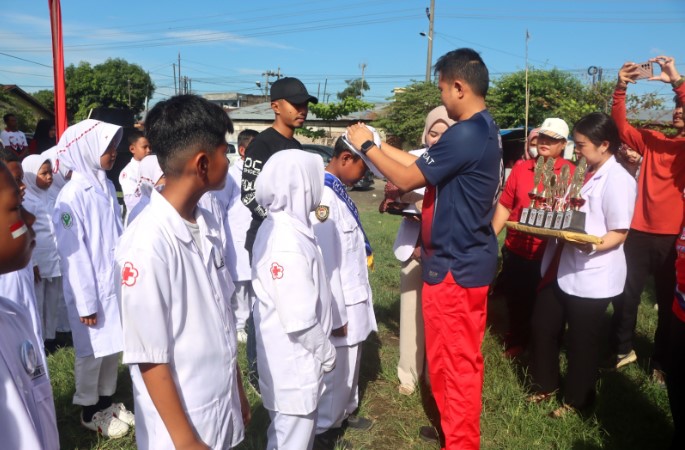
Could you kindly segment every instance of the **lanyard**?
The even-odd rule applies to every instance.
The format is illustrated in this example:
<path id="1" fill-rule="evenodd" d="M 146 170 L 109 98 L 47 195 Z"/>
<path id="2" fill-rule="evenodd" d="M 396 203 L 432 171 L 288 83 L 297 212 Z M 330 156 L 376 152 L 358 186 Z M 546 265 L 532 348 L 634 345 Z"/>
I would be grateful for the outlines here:
<path id="1" fill-rule="evenodd" d="M 338 198 L 344 202 L 348 209 L 355 219 L 364 236 L 365 246 L 367 258 L 372 256 L 373 252 L 369 241 L 365 233 L 359 217 L 358 209 L 347 193 L 346 187 L 341 183 L 339 179 L 326 171 L 324 185 L 331 188 Z"/>

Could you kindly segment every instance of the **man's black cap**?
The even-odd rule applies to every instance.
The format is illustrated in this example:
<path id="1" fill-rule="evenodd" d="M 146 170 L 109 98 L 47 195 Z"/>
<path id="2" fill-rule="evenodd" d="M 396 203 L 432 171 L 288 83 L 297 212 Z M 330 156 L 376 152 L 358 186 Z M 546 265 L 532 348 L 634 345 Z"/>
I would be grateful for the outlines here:
<path id="1" fill-rule="evenodd" d="M 318 103 L 318 99 L 315 97 L 309 94 L 305 86 L 299 79 L 291 77 L 283 77 L 272 84 L 270 92 L 271 101 L 283 99 L 292 104 L 314 103 L 314 104 Z"/>

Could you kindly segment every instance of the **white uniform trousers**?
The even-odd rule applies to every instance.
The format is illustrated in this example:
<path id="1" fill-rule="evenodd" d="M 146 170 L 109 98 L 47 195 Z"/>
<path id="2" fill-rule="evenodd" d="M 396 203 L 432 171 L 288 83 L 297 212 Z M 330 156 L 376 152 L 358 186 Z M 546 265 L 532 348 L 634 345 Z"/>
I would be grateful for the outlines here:
<path id="1" fill-rule="evenodd" d="M 116 391 L 119 359 L 120 353 L 104 356 L 105 357 L 96 358 L 92 355 L 84 357 L 76 357 L 74 370 L 76 390 L 73 399 L 73 404 L 84 406 L 91 406 L 97 404 L 100 396 L 112 396 Z"/>
<path id="2" fill-rule="evenodd" d="M 400 353 L 397 370 L 398 377 L 401 385 L 408 387 L 414 387 L 418 382 L 424 370 L 425 352 L 424 322 L 422 317 L 421 294 L 423 284 L 421 264 L 415 259 L 411 258 L 402 264 L 400 280 L 401 288 L 400 300 L 401 304 L 400 313 L 400 339 L 399 349 Z"/>
<path id="3" fill-rule="evenodd" d="M 231 299 L 231 306 L 235 316 L 236 322 L 236 330 L 245 330 L 245 324 L 249 316 L 255 297 L 254 293 L 252 289 L 252 284 L 251 280 L 246 280 L 244 281 L 234 281 L 235 289 Z"/>
<path id="4" fill-rule="evenodd" d="M 35 284 L 35 295 L 39 314 L 41 319 L 43 335 L 44 340 L 54 339 L 60 323 L 60 305 L 66 315 L 66 306 L 64 298 L 61 277 L 55 277 L 53 278 L 45 278 Z"/>
<path id="5" fill-rule="evenodd" d="M 283 414 L 276 411 L 268 410 L 271 420 L 267 433 L 268 440 L 266 450 L 312 450 L 314 442 L 317 414 L 316 410 L 309 414 L 304 416 Z"/>
<path id="6" fill-rule="evenodd" d="M 318 406 L 318 416 L 316 424 L 316 434 L 320 434 L 330 429 L 341 427 L 344 420 L 357 409 L 359 400 L 358 391 L 358 385 L 361 355 L 361 343 L 356 345 L 336 347 L 336 365 L 332 371 L 324 374 L 324 388 Z"/>

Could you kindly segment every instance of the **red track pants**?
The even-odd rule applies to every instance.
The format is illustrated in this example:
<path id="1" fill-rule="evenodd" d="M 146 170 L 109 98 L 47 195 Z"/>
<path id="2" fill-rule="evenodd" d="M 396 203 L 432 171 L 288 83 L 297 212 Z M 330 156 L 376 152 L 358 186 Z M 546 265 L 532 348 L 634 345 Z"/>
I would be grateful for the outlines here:
<path id="1" fill-rule="evenodd" d="M 450 272 L 441 283 L 434 285 L 424 284 L 422 295 L 423 313 L 425 325 L 426 351 L 431 388 L 441 415 L 441 423 L 445 438 L 445 450 L 479 449 L 480 444 L 480 428 L 481 398 L 483 378 L 483 361 L 481 346 L 485 329 L 488 286 L 473 288 L 464 288 L 456 283 Z"/>

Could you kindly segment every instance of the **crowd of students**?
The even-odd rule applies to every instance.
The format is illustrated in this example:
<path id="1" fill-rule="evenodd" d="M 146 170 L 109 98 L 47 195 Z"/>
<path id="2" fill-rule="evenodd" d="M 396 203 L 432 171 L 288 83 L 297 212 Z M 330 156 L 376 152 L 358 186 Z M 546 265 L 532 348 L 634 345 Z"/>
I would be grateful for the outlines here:
<path id="1" fill-rule="evenodd" d="M 428 382 L 440 415 L 435 438 L 447 449 L 479 448 L 483 358 L 481 352 L 488 292 L 497 272 L 497 235 L 529 202 L 535 158 L 553 159 L 555 173 L 575 167 L 561 157 L 571 131 L 564 120 L 549 117 L 530 136 L 527 158 L 517 163 L 503 186 L 502 149 L 497 127 L 484 105 L 490 77 L 482 58 L 470 48 L 444 54 L 435 65 L 442 104 L 427 116 L 422 150 L 407 153 L 383 141 L 371 126 L 353 123 L 335 145 L 333 157 L 324 169 L 318 156 L 303 152 L 293 133 L 306 120 L 308 104 L 317 101 L 296 78 L 282 78 L 271 86 L 272 126 L 260 134 L 246 129 L 238 135 L 240 161 L 228 168 L 226 134 L 234 132 L 230 117 L 219 107 L 194 95 L 180 95 L 158 103 L 147 115 L 145 133 L 133 133 L 128 140 L 133 159 L 120 175 L 126 212 L 123 216 L 107 171 L 113 167 L 122 127 L 90 119 L 67 128 L 54 148 L 22 159 L 12 149 L 2 149 L 0 169 L 0 221 L 5 224 L 0 235 L 0 377 L 8 392 L 0 410 L 0 435 L 12 449 L 60 448 L 44 345 L 61 332 L 71 332 L 76 355 L 74 404 L 80 406 L 80 424 L 109 438 L 123 437 L 134 427 L 139 448 L 232 448 L 242 441 L 251 413 L 237 361 L 237 341 L 247 342 L 249 383 L 258 391 L 271 419 L 267 434 L 267 449 L 333 449 L 343 427 L 367 431 L 374 421 L 356 415 L 362 342 L 377 329 L 368 272 L 373 265 L 373 251 L 348 190 L 369 169 L 388 179 L 387 200 L 381 208 L 405 215 L 394 249 L 402 264 L 401 352 L 398 371 L 400 393 L 412 395 L 418 382 Z M 600 362 L 599 327 L 609 304 L 614 304 L 614 366 L 620 367 L 637 359 L 632 347 L 637 305 L 646 275 L 656 271 L 659 318 L 653 363 L 655 381 L 666 380 L 675 426 L 673 448 L 683 448 L 685 428 L 685 307 L 683 206 L 685 131 L 682 116 L 685 87 L 672 58 L 658 57 L 662 81 L 672 84 L 676 93 L 675 138 L 629 126 L 625 117 L 625 88 L 635 77 L 635 64 L 625 64 L 620 72 L 611 115 L 590 113 L 572 126 L 573 142 L 589 166 L 581 192 L 587 232 L 603 239 L 596 245 L 548 241 L 510 230 L 504 243 L 502 277 L 511 327 L 504 346 L 507 357 L 530 353 L 531 402 L 554 398 L 560 387 L 559 353 L 565 332 L 568 364 L 561 405 L 550 413 L 554 418 L 592 406 Z M 135 414 L 114 400 L 120 356 L 131 371 Z M 643 157 L 637 181 L 616 159 L 622 141 Z"/>

